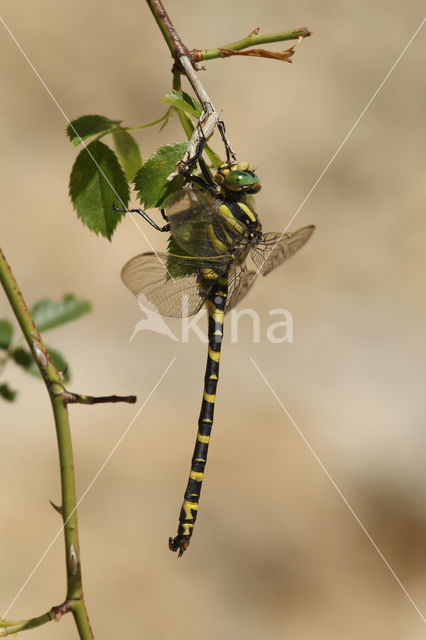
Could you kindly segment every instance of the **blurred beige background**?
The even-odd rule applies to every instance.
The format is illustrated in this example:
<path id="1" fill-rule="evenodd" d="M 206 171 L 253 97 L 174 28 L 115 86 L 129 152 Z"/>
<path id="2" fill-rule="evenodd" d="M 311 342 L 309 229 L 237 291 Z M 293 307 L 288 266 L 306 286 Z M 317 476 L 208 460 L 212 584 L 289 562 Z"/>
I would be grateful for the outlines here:
<path id="1" fill-rule="evenodd" d="M 94 394 L 135 393 L 142 404 L 174 356 L 175 362 L 79 508 L 85 593 L 96 637 L 275 640 L 350 639 L 417 640 L 426 636 L 424 623 L 250 361 L 251 355 L 423 614 L 426 610 L 426 426 L 425 165 L 424 142 L 426 30 L 424 26 L 291 226 L 314 223 L 318 228 L 307 246 L 285 266 L 257 285 L 243 304 L 259 311 L 263 332 L 260 344 L 252 344 L 249 321 L 242 322 L 238 345 L 225 341 L 213 439 L 199 517 L 191 548 L 179 562 L 167 549 L 167 538 L 175 532 L 193 444 L 201 396 L 206 347 L 194 336 L 187 346 L 146 331 L 128 341 L 141 312 L 118 276 L 124 261 L 149 248 L 129 219 L 120 226 L 111 243 L 88 232 L 78 221 L 67 196 L 69 173 L 76 154 L 64 135 L 66 121 L 4 28 L 1 33 L 1 243 L 29 304 L 46 295 L 58 298 L 68 291 L 93 300 L 94 313 L 45 337 L 68 356 L 73 374 L 72 390 Z M 307 26 L 316 33 L 298 46 L 293 65 L 247 58 L 211 61 L 201 78 L 218 108 L 222 109 L 230 139 L 240 158 L 255 161 L 264 186 L 256 201 L 265 230 L 282 231 L 423 19 L 424 4 L 418 0 L 328 1 L 204 2 L 167 0 L 166 7 L 188 47 L 210 48 L 238 39 L 259 25 L 264 32 Z M 134 125 L 155 119 L 165 112 L 159 98 L 170 89 L 170 56 L 145 3 L 3 1 L 3 18 L 69 119 L 96 112 Z M 0 614 L 6 609 L 61 525 L 47 500 L 59 501 L 56 443 L 49 404 L 41 384 L 9 366 L 3 376 L 21 392 L 15 405 L 2 404 L 0 482 L 2 488 Z M 83 492 L 135 414 L 134 406 L 71 407 L 78 490 Z M 64 594 L 63 542 L 59 539 L 10 611 L 11 619 L 34 616 L 60 602 Z M 282 306 L 293 313 L 294 344 L 269 345 L 264 336 L 269 310 Z M 159 145 L 184 138 L 175 120 L 160 134 L 153 128 L 137 135 L 145 158 Z M 70 616 L 27 634 L 32 638 L 76 638 Z M 165 239 L 146 226 L 144 231 L 157 249 L 164 247 Z M 1 316 L 11 315 L 4 297 L 0 297 Z"/>

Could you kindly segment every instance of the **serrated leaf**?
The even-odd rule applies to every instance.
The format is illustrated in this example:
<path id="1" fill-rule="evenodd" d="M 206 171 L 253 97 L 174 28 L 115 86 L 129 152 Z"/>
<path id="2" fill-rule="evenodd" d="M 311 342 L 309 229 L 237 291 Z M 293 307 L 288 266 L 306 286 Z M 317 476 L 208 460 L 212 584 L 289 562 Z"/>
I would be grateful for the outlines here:
<path id="1" fill-rule="evenodd" d="M 12 341 L 13 335 L 13 326 L 9 321 L 5 320 L 0 320 L 0 348 L 6 350 L 8 349 Z"/>
<path id="2" fill-rule="evenodd" d="M 91 311 L 91 304 L 88 300 L 78 299 L 72 294 L 66 294 L 60 301 L 56 302 L 48 298 L 43 298 L 32 306 L 31 313 L 33 319 L 40 332 L 44 331 L 71 321 L 90 311 Z"/>
<path id="3" fill-rule="evenodd" d="M 167 178 L 173 171 L 177 163 L 183 156 L 189 143 L 183 142 L 164 146 L 159 148 L 145 163 L 134 179 L 134 184 L 138 192 L 138 197 L 146 208 L 161 207 L 169 196 L 183 185 L 183 181 L 180 176 L 176 178 L 170 183 L 167 182 Z"/>
<path id="4" fill-rule="evenodd" d="M 158 202 L 157 205 L 158 208 L 162 209 L 166 206 L 167 202 L 171 195 L 182 189 L 185 183 L 184 179 L 180 174 L 171 181 L 167 183 L 164 191 L 162 196 Z"/>
<path id="5" fill-rule="evenodd" d="M 98 115 L 86 115 L 88 116 L 83 116 L 71 122 L 67 127 L 66 132 L 71 141 L 74 146 L 78 146 L 82 141 L 94 135 L 98 135 L 104 133 L 121 124 L 122 121 L 118 120 L 111 120 L 106 117 Z"/>
<path id="6" fill-rule="evenodd" d="M 6 400 L 10 402 L 12 402 L 16 399 L 17 392 L 11 389 L 7 383 L 2 383 L 4 384 L 0 384 L 0 396 L 4 398 Z"/>
<path id="7" fill-rule="evenodd" d="M 182 91 L 177 90 L 173 90 L 172 92 L 167 94 L 162 98 L 162 102 L 169 104 L 174 107 L 194 117 L 198 120 L 201 115 L 203 110 L 201 104 L 196 100 L 188 94 Z"/>
<path id="8" fill-rule="evenodd" d="M 80 152 L 75 162 L 71 173 L 69 190 L 71 199 L 79 217 L 83 223 L 96 233 L 100 233 L 110 240 L 117 225 L 124 214 L 120 214 L 112 209 L 113 203 L 118 203 L 119 207 L 126 208 L 129 200 L 129 187 L 122 169 L 114 152 L 100 141 L 94 141 Z"/>
<path id="9" fill-rule="evenodd" d="M 12 359 L 28 373 L 36 377 L 41 378 L 41 375 L 38 367 L 32 355 L 28 350 L 18 346 L 12 353 Z M 60 352 L 50 347 L 46 347 L 52 361 L 59 372 L 65 372 L 63 380 L 66 384 L 70 379 L 70 373 L 65 359 Z"/>
<path id="10" fill-rule="evenodd" d="M 133 136 L 123 129 L 119 128 L 112 132 L 115 149 L 124 169 L 128 181 L 131 181 L 134 177 L 136 173 L 142 166 L 142 161 L 139 147 Z"/>

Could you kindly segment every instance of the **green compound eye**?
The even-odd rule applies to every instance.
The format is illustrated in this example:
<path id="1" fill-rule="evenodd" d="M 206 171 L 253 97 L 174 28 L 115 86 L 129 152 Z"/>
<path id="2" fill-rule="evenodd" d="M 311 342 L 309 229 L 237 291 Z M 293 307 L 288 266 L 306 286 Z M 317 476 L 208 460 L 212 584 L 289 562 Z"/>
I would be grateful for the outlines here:
<path id="1" fill-rule="evenodd" d="M 215 183 L 225 192 L 228 192 L 228 195 L 240 193 L 247 194 L 256 194 L 261 188 L 261 184 L 259 179 L 254 172 L 254 164 L 245 161 L 232 164 L 224 163 L 220 165 L 214 178 Z"/>
<path id="2" fill-rule="evenodd" d="M 250 189 L 254 185 L 256 181 L 255 177 L 251 174 L 247 172 L 243 171 L 230 171 L 224 178 L 223 186 L 227 189 L 236 191 Z"/>

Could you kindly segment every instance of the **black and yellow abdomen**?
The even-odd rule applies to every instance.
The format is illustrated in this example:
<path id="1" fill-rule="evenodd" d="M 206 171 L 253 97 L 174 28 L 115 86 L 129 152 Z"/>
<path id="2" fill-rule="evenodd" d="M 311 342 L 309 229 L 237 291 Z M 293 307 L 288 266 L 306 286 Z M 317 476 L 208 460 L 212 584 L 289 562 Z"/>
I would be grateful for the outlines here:
<path id="1" fill-rule="evenodd" d="M 209 337 L 209 343 L 207 361 L 204 382 L 204 390 L 198 425 L 198 429 L 187 487 L 184 496 L 184 500 L 180 511 L 178 532 L 175 538 L 169 538 L 169 548 L 173 551 L 177 551 L 180 558 L 189 545 L 198 511 L 199 501 L 207 458 L 210 436 L 213 423 L 215 401 L 219 372 L 220 353 L 223 336 L 223 322 L 228 291 L 228 278 L 226 274 L 216 280 L 210 292 L 206 304 L 208 313 Z"/>

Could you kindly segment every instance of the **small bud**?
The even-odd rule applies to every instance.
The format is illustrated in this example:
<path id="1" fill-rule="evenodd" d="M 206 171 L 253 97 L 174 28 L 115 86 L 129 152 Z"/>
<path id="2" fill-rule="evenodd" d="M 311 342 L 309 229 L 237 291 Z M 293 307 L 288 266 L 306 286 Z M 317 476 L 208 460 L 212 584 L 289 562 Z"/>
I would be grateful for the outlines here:
<path id="1" fill-rule="evenodd" d="M 71 545 L 69 555 L 68 563 L 71 574 L 71 575 L 75 575 L 77 574 L 78 564 L 78 560 L 76 551 L 75 547 L 72 543 Z"/>
<path id="2" fill-rule="evenodd" d="M 47 358 L 44 352 L 41 348 L 38 343 L 34 341 L 32 346 L 33 350 L 34 356 L 39 365 L 45 370 L 47 369 Z"/>

